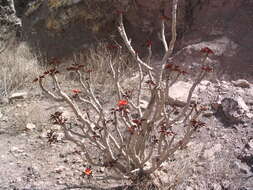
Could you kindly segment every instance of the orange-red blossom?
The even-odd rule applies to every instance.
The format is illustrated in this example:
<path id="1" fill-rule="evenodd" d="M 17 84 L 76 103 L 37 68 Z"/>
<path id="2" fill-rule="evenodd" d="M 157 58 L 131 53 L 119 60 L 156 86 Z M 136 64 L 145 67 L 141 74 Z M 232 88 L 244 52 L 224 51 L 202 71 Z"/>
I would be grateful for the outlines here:
<path id="1" fill-rule="evenodd" d="M 92 169 L 90 168 L 86 168 L 84 171 L 84 173 L 85 175 L 90 176 L 92 175 Z"/>
<path id="2" fill-rule="evenodd" d="M 120 107 L 123 107 L 128 105 L 128 101 L 126 100 L 119 100 L 117 105 Z"/>
<path id="3" fill-rule="evenodd" d="M 72 92 L 76 94 L 82 93 L 81 92 L 81 90 L 77 89 L 73 89 Z"/>

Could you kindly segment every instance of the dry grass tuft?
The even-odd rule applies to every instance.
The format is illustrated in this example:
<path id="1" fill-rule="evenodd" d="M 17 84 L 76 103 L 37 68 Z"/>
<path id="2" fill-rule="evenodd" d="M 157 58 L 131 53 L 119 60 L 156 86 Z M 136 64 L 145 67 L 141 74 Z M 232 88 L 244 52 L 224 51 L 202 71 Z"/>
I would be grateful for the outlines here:
<path id="1" fill-rule="evenodd" d="M 7 49 L 7 50 L 0 54 L 0 93 L 1 96 L 6 96 L 10 94 L 12 92 L 21 88 L 25 87 L 28 83 L 29 82 L 38 75 L 39 67 L 38 67 L 36 58 L 29 50 L 28 46 L 24 43 L 19 43 L 21 44 L 16 45 L 12 48 Z"/>

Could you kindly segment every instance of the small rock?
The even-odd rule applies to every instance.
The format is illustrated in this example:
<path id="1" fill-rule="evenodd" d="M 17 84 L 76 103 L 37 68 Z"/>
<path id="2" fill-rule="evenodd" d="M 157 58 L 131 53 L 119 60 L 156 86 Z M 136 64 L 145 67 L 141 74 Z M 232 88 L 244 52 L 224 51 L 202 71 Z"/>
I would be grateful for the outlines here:
<path id="1" fill-rule="evenodd" d="M 62 166 L 60 166 L 56 168 L 55 167 L 54 171 L 59 174 L 63 172 L 65 169 L 66 171 L 66 167 Z"/>
<path id="2" fill-rule="evenodd" d="M 32 130 L 36 128 L 36 125 L 32 123 L 28 123 L 26 126 L 26 129 Z"/>
<path id="3" fill-rule="evenodd" d="M 3 115 L 0 111 L 0 120 L 3 116 Z"/>
<path id="4" fill-rule="evenodd" d="M 16 107 L 17 108 L 21 108 L 23 106 L 21 104 L 17 104 Z M 18 114 L 18 113 L 17 112 L 17 114 Z"/>
<path id="5" fill-rule="evenodd" d="M 186 105 L 189 92 L 191 87 L 192 87 L 192 83 L 181 81 L 179 81 L 174 84 L 173 84 L 169 90 L 169 99 L 170 103 L 181 107 Z M 193 93 L 192 100 L 196 99 L 196 94 Z"/>
<path id="6" fill-rule="evenodd" d="M 25 151 L 19 148 L 14 146 L 14 147 L 11 148 L 11 152 L 16 153 L 23 153 Z"/>
<path id="7" fill-rule="evenodd" d="M 140 105 L 141 109 L 146 109 L 148 106 L 148 101 L 144 100 L 140 100 Z"/>
<path id="8" fill-rule="evenodd" d="M 235 85 L 233 86 L 244 88 L 250 88 L 250 84 L 247 80 L 243 79 L 239 79 L 235 81 L 233 81 L 231 82 Z"/>
<path id="9" fill-rule="evenodd" d="M 18 99 L 23 99 L 27 98 L 28 94 L 27 92 L 15 92 L 17 93 L 13 93 L 13 94 L 9 96 L 9 100 Z"/>
<path id="10" fill-rule="evenodd" d="M 66 135 L 62 132 L 58 132 L 57 135 L 57 141 L 61 141 L 65 136 Z"/>

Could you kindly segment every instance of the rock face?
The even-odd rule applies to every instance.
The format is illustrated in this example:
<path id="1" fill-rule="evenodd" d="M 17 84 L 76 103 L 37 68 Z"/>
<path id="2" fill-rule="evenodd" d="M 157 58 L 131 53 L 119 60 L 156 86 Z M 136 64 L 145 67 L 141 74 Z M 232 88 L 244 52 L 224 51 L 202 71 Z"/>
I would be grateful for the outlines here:
<path id="1" fill-rule="evenodd" d="M 117 10 L 124 11 L 125 23 L 127 27 L 128 33 L 134 41 L 135 48 L 143 49 L 142 45 L 147 40 L 153 40 L 153 50 L 161 51 L 161 43 L 157 37 L 160 30 L 161 15 L 168 17 L 167 28 L 166 34 L 169 40 L 170 35 L 171 1 L 157 0 L 57 0 L 16 0 L 15 3 L 18 15 L 22 16 L 23 28 L 29 41 L 40 49 L 47 57 L 54 56 L 62 56 L 77 50 L 87 47 L 98 39 L 111 39 L 112 35 L 117 33 L 116 24 Z M 204 41 L 208 42 L 212 41 L 216 43 L 217 38 L 232 42 L 231 47 L 235 44 L 239 47 L 231 54 L 226 51 L 218 55 L 223 69 L 227 71 L 238 72 L 235 74 L 252 75 L 252 70 L 250 66 L 253 58 L 252 51 L 253 35 L 251 31 L 253 30 L 253 1 L 247 0 L 180 0 L 179 3 L 177 28 L 178 26 L 178 35 L 177 48 L 181 48 Z M 224 49 L 224 43 L 219 45 L 220 41 L 218 40 L 218 48 Z"/>
<path id="2" fill-rule="evenodd" d="M 0 41 L 0 53 L 4 51 L 11 43 L 12 40 L 15 36 L 15 32 L 20 24 L 20 23 L 19 19 L 15 16 L 13 9 L 13 7 L 9 4 L 10 2 L 6 0 L 5 1 L 1 0 L 0 1 Z"/>

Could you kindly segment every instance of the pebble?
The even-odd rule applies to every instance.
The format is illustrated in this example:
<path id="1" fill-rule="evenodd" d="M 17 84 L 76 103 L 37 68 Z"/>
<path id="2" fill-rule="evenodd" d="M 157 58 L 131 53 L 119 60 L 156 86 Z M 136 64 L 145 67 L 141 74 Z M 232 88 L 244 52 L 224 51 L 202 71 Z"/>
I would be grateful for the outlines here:
<path id="1" fill-rule="evenodd" d="M 36 128 L 36 125 L 32 123 L 28 123 L 26 126 L 26 129 L 32 130 Z"/>
<path id="2" fill-rule="evenodd" d="M 233 86 L 244 88 L 250 88 L 250 84 L 247 80 L 241 79 L 237 79 L 239 80 L 233 81 L 231 82 L 235 85 Z"/>
<path id="3" fill-rule="evenodd" d="M 9 100 L 18 99 L 23 99 L 27 98 L 28 94 L 27 92 L 17 92 L 15 93 L 14 93 L 9 96 Z"/>
<path id="4" fill-rule="evenodd" d="M 56 168 L 55 167 L 54 171 L 59 174 L 63 172 L 65 169 L 66 171 L 66 167 L 62 166 L 60 166 Z"/>

